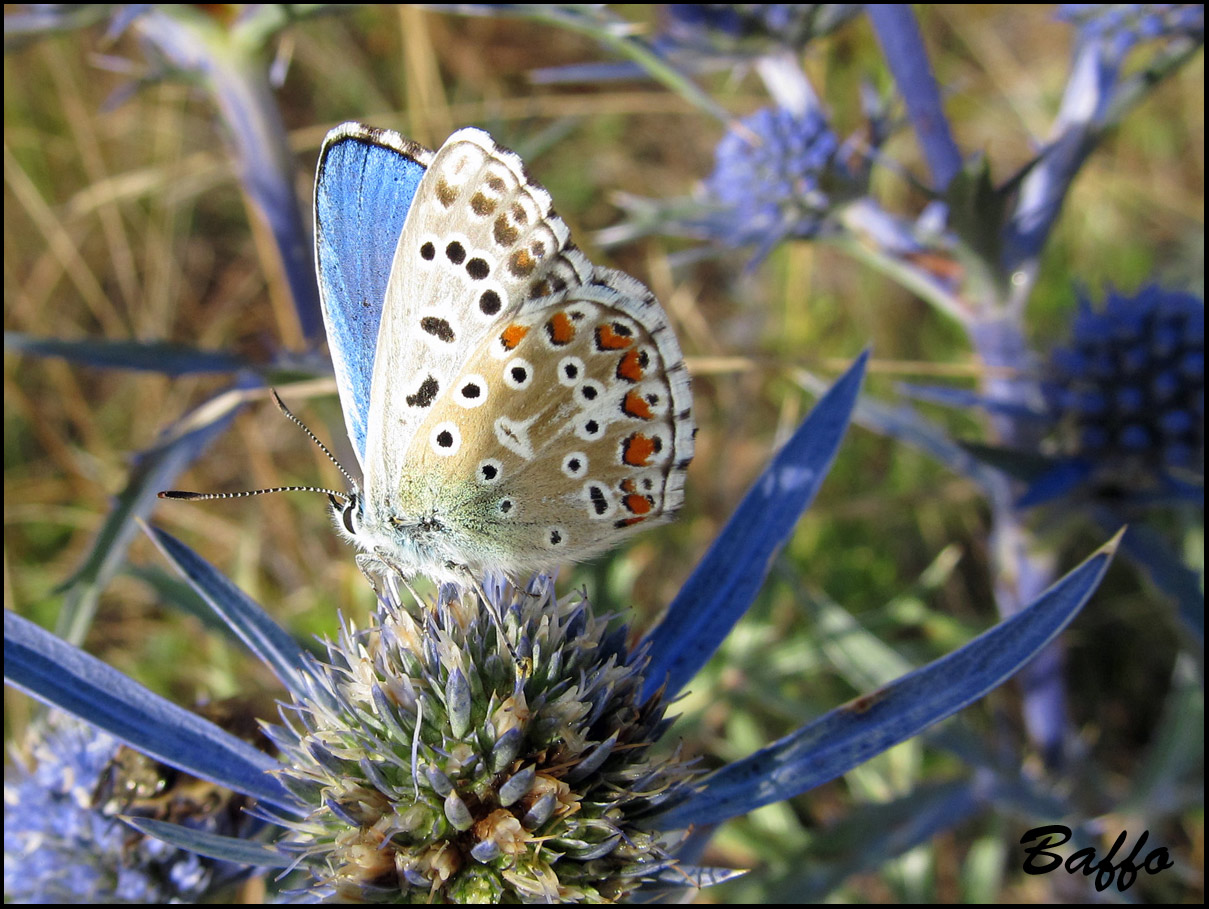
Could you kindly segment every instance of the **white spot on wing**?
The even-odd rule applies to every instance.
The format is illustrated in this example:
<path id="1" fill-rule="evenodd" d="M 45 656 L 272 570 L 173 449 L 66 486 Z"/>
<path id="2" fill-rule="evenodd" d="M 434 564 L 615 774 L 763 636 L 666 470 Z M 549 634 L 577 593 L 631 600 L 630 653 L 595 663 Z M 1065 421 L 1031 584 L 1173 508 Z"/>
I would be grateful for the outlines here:
<path id="1" fill-rule="evenodd" d="M 453 390 L 452 396 L 455 403 L 466 409 L 473 409 L 482 406 L 487 400 L 489 396 L 489 387 L 486 379 L 478 374 L 468 374 L 458 378 L 452 386 Z"/>
<path id="2" fill-rule="evenodd" d="M 449 457 L 457 453 L 461 445 L 461 435 L 457 425 L 449 421 L 445 421 L 436 425 L 430 433 L 429 438 L 430 447 L 435 454 L 442 457 Z"/>
<path id="3" fill-rule="evenodd" d="M 498 417 L 494 424 L 496 438 L 500 445 L 522 458 L 526 460 L 532 459 L 534 453 L 532 443 L 529 437 L 529 427 L 536 420 L 536 416 L 524 421 L 513 420 L 507 417 Z"/>

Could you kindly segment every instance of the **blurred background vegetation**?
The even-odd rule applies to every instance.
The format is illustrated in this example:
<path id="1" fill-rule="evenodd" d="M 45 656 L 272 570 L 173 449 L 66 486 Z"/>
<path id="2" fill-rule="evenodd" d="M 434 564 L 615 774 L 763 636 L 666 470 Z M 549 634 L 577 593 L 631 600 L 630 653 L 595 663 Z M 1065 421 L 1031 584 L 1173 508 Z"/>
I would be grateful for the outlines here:
<path id="1" fill-rule="evenodd" d="M 686 196 L 710 172 L 723 125 L 651 81 L 534 85 L 533 69 L 609 59 L 591 39 L 524 19 L 461 17 L 411 8 L 368 7 L 300 20 L 277 39 L 288 69 L 276 96 L 296 155 L 298 197 L 310 199 L 317 150 L 327 129 L 348 118 L 393 128 L 433 148 L 459 125 L 480 125 L 521 155 L 593 261 L 624 269 L 649 284 L 666 307 L 689 360 L 700 431 L 682 518 L 591 564 L 564 568 L 560 587 L 586 586 L 599 608 L 623 609 L 638 631 L 655 621 L 771 453 L 810 407 L 798 370 L 832 377 L 867 345 L 874 351 L 868 393 L 894 399 L 896 382 L 977 377 L 963 333 L 903 290 L 837 252 L 807 243 L 785 243 L 755 268 L 739 253 L 674 266 L 668 257 L 694 244 L 652 236 L 603 252 L 593 233 L 620 220 L 616 193 L 655 198 Z M 144 59 L 129 33 L 110 41 L 102 24 L 10 49 L 5 58 L 4 329 L 60 339 L 166 340 L 258 358 L 303 344 L 273 244 L 240 187 L 210 97 L 180 80 L 153 81 L 129 92 Z M 976 487 L 905 446 L 852 427 L 821 494 L 774 568 L 758 602 L 678 705 L 680 738 L 708 765 L 742 756 L 865 690 L 815 623 L 819 608 L 835 603 L 916 666 L 954 649 L 996 621 L 987 556 L 985 503 Z M 46 357 L 4 356 L 5 605 L 52 629 L 62 602 L 58 588 L 84 560 L 136 454 L 184 412 L 228 384 L 230 379 L 93 369 Z M 1129 291 L 1156 277 L 1203 292 L 1204 56 L 1170 79 L 1133 113 L 1083 170 L 1047 251 L 1029 316 L 1033 339 L 1042 348 L 1065 336 L 1077 282 Z M 1066 635 L 1072 717 L 1094 770 L 1071 799 L 1089 817 L 1126 798 L 1157 723 L 1181 640 L 1169 608 L 1120 563 Z M 985 150 L 1000 181 L 1026 161 L 1053 118 L 1068 72 L 1071 29 L 1054 23 L 1050 6 L 921 7 L 920 20 L 961 146 Z M 154 520 L 195 547 L 300 637 L 333 633 L 335 612 L 362 616 L 373 599 L 319 496 L 296 494 L 222 503 L 161 503 Z M 708 862 L 755 869 L 746 879 L 700 894 L 700 901 L 793 901 L 807 875 L 822 875 L 859 819 L 878 831 L 880 803 L 963 773 L 957 759 L 918 740 L 899 746 L 837 782 L 724 825 L 711 843 Z M 85 649 L 182 705 L 273 686 L 268 674 L 228 639 L 164 604 L 145 570 L 158 570 L 158 554 L 140 538 L 129 552 L 132 566 L 105 589 Z M 1018 841 L 1030 821 L 989 813 L 879 868 L 837 871 L 836 900 L 1045 901 L 1086 898 L 1085 880 L 1021 874 Z M 342 480 L 309 442 L 268 403 L 243 409 L 230 430 L 179 479 L 181 488 L 219 492 L 298 483 L 341 486 Z M 859 127 L 861 80 L 889 80 L 866 20 L 808 48 L 805 63 L 843 135 Z M 1139 899 L 1200 901 L 1203 891 L 1203 807 L 1199 798 L 1150 835 L 1177 857 L 1178 869 L 1137 884 Z M 305 421 L 352 465 L 333 384 L 277 385 Z M 1010 758 L 1023 739 L 1016 691 L 1008 684 L 962 715 Z M 699 80 L 735 116 L 768 103 L 756 77 L 728 73 Z M 1057 559 L 1069 568 L 1103 541 L 1101 533 L 1067 528 L 1052 540 Z M 903 209 L 924 204 L 904 175 L 880 169 L 876 193 Z M 28 724 L 32 703 L 5 689 L 6 741 Z M 909 129 L 890 140 L 886 156 L 922 173 Z M 934 411 L 957 435 L 978 436 L 977 420 Z M 1143 832 L 1124 815 L 1103 817 L 1107 848 L 1117 831 Z M 624 15 L 653 24 L 657 11 L 637 6 Z"/>

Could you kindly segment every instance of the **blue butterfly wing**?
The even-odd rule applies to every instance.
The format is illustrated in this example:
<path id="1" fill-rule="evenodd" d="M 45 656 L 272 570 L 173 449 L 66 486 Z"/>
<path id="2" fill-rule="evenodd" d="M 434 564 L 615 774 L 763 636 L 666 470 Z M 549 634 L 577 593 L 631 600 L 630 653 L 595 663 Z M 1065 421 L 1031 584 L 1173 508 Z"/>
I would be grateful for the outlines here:
<path id="1" fill-rule="evenodd" d="M 349 438 L 362 465 L 366 462 L 366 441 L 375 354 L 385 294 L 399 237 L 420 181 L 431 160 L 433 153 L 393 132 L 356 123 L 344 123 L 327 134 L 320 154 L 315 187 L 316 257 L 323 317 Z"/>

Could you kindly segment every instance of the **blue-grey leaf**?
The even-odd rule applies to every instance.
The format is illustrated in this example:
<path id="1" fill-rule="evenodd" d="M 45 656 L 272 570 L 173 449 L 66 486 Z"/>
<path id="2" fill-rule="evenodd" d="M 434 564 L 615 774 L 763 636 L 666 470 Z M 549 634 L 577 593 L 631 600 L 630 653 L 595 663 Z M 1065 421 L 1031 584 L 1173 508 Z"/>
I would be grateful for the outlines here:
<path id="1" fill-rule="evenodd" d="M 255 366 L 250 361 L 226 352 L 201 350 L 184 345 L 162 342 L 119 341 L 102 339 L 65 340 L 52 338 L 36 338 L 22 333 L 6 332 L 4 336 L 5 350 L 41 356 L 59 357 L 78 365 L 154 372 L 174 377 L 202 373 L 233 373 Z"/>
<path id="2" fill-rule="evenodd" d="M 908 405 L 889 406 L 867 396 L 861 398 L 854 412 L 853 422 L 880 434 L 898 439 L 920 450 L 955 472 L 962 474 L 986 489 L 992 488 L 998 481 L 996 473 L 974 457 L 942 428 L 926 419 Z"/>
<path id="3" fill-rule="evenodd" d="M 115 505 L 107 517 L 84 563 L 63 586 L 65 600 L 58 631 L 68 641 L 81 642 L 91 623 L 97 598 L 124 560 L 127 548 L 137 529 L 136 519 L 146 516 L 154 505 L 157 493 L 172 484 L 178 474 L 194 460 L 208 444 L 224 430 L 247 397 L 246 389 L 254 381 L 246 380 L 238 387 L 229 389 L 196 408 L 176 423 L 154 447 L 138 455 L 126 487 L 116 498 Z"/>
<path id="4" fill-rule="evenodd" d="M 258 799 L 287 811 L 298 811 L 298 807 L 270 772 L 279 766 L 273 758 L 207 720 L 146 689 L 112 667 L 56 637 L 28 620 L 6 610 L 4 630 L 4 669 L 6 681 L 44 702 L 66 711 L 114 736 L 137 750 L 194 775 Z"/>
<path id="5" fill-rule="evenodd" d="M 733 626 L 751 605 L 766 575 L 771 559 L 792 533 L 794 527 L 820 487 L 851 418 L 868 358 L 866 351 L 818 402 L 807 418 L 755 482 L 668 609 L 666 617 L 649 635 L 651 660 L 646 674 L 644 698 L 666 684 L 665 696 L 674 696 L 712 655 Z"/>
<path id="6" fill-rule="evenodd" d="M 145 529 L 153 541 L 226 624 L 262 662 L 269 666 L 286 687 L 297 694 L 305 690 L 299 679 L 306 666 L 304 651 L 294 640 L 263 608 L 248 597 L 225 576 L 183 543 L 160 529 L 150 526 Z"/>
<path id="7" fill-rule="evenodd" d="M 931 171 L 934 186 L 942 191 L 962 168 L 961 153 L 953 137 L 943 106 L 941 90 L 932 71 L 922 35 L 913 11 L 909 6 L 896 4 L 871 4 L 865 7 L 882 51 L 905 105 L 916 136 Z"/>
<path id="8" fill-rule="evenodd" d="M 713 773 L 680 801 L 669 800 L 652 819 L 662 829 L 716 823 L 801 793 L 842 774 L 896 744 L 910 738 L 976 700 L 1007 679 L 1029 661 L 1072 620 L 1100 582 L 1119 541 L 1119 535 L 1020 613 L 1002 622 L 957 651 L 903 677 L 876 692 L 851 701 L 770 746 Z"/>
<path id="9" fill-rule="evenodd" d="M 138 831 L 184 850 L 218 860 L 241 865 L 275 868 L 287 868 L 297 861 L 296 857 L 279 852 L 270 844 L 205 832 L 171 823 L 148 818 L 123 816 L 123 820 Z"/>
<path id="10" fill-rule="evenodd" d="M 1093 465 L 1089 460 L 1078 458 L 1053 459 L 1048 469 L 1031 478 L 1027 478 L 1017 474 L 1012 474 L 1020 479 L 1031 479 L 1027 488 L 1017 499 L 1016 504 L 1018 508 L 1030 508 L 1062 497 L 1072 493 L 1091 478 L 1093 471 Z"/>
<path id="11" fill-rule="evenodd" d="M 897 387 L 900 392 L 916 400 L 929 402 L 956 409 L 981 409 L 993 414 L 1028 420 L 1049 420 L 1051 415 L 1039 409 L 1018 401 L 1002 400 L 973 390 L 940 386 L 901 383 Z"/>

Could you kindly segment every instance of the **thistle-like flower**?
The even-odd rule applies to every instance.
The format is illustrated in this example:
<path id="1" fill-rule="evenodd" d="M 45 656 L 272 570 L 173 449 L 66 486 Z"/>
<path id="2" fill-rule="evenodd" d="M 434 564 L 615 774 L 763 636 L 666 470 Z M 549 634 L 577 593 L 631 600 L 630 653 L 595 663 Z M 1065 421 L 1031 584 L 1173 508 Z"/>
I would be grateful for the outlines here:
<path id="1" fill-rule="evenodd" d="M 134 754 L 110 736 L 66 714 L 53 710 L 31 729 L 27 747 L 29 762 L 17 762 L 6 775 L 4 825 L 4 890 L 6 902 L 57 902 L 61 903 L 198 901 L 209 891 L 214 878 L 214 862 L 138 833 L 114 818 L 107 808 L 111 793 L 126 780 L 122 757 Z"/>
<path id="2" fill-rule="evenodd" d="M 1145 41 L 1184 38 L 1203 41 L 1204 31 L 1204 4 L 1061 4 L 1058 13 L 1058 18 L 1078 26 L 1080 41 L 1103 41 L 1112 54 L 1120 59 L 1135 46 Z"/>
<path id="3" fill-rule="evenodd" d="M 831 33 L 861 12 L 861 4 L 690 4 L 663 4 L 663 31 L 656 41 L 656 45 L 667 51 L 703 54 L 730 54 L 762 51 L 774 47 L 800 48 L 811 40 Z"/>
<path id="4" fill-rule="evenodd" d="M 320 890 L 344 899 L 437 902 L 614 901 L 658 880 L 671 864 L 671 843 L 642 828 L 639 818 L 691 775 L 688 766 L 672 757 L 655 758 L 649 752 L 668 724 L 660 694 L 643 698 L 644 649 L 628 650 L 626 628 L 594 614 L 582 595 L 556 598 L 552 578 L 536 576 L 525 591 L 488 582 L 486 609 L 472 591 L 445 585 L 434 604 L 407 609 L 387 577 L 377 625 L 361 633 L 347 626 L 309 677 L 309 691 L 295 702 L 289 725 L 272 732 L 286 764 L 279 778 L 310 809 L 305 819 L 291 823 L 280 848 L 304 856 Z M 503 615 L 506 647 L 491 615 Z"/>
<path id="5" fill-rule="evenodd" d="M 1203 475 L 1205 446 L 1204 401 L 1204 305 L 1191 294 L 1167 291 L 1153 284 L 1130 296 L 1111 292 L 1098 312 L 1086 298 L 1081 298 L 1069 345 L 1055 350 L 1050 357 L 1044 390 L 1050 414 L 1063 432 L 1064 453 L 1095 465 L 1095 479 L 1130 489 L 1156 489 L 1173 473 Z"/>
<path id="6" fill-rule="evenodd" d="M 764 108 L 742 121 L 742 129 L 730 130 L 715 149 L 716 167 L 704 186 L 716 210 L 701 225 L 707 234 L 733 246 L 758 245 L 762 256 L 782 239 L 812 237 L 819 233 L 832 206 L 859 195 L 859 182 L 844 163 L 842 144 L 817 109 L 801 115 L 779 108 Z"/>

